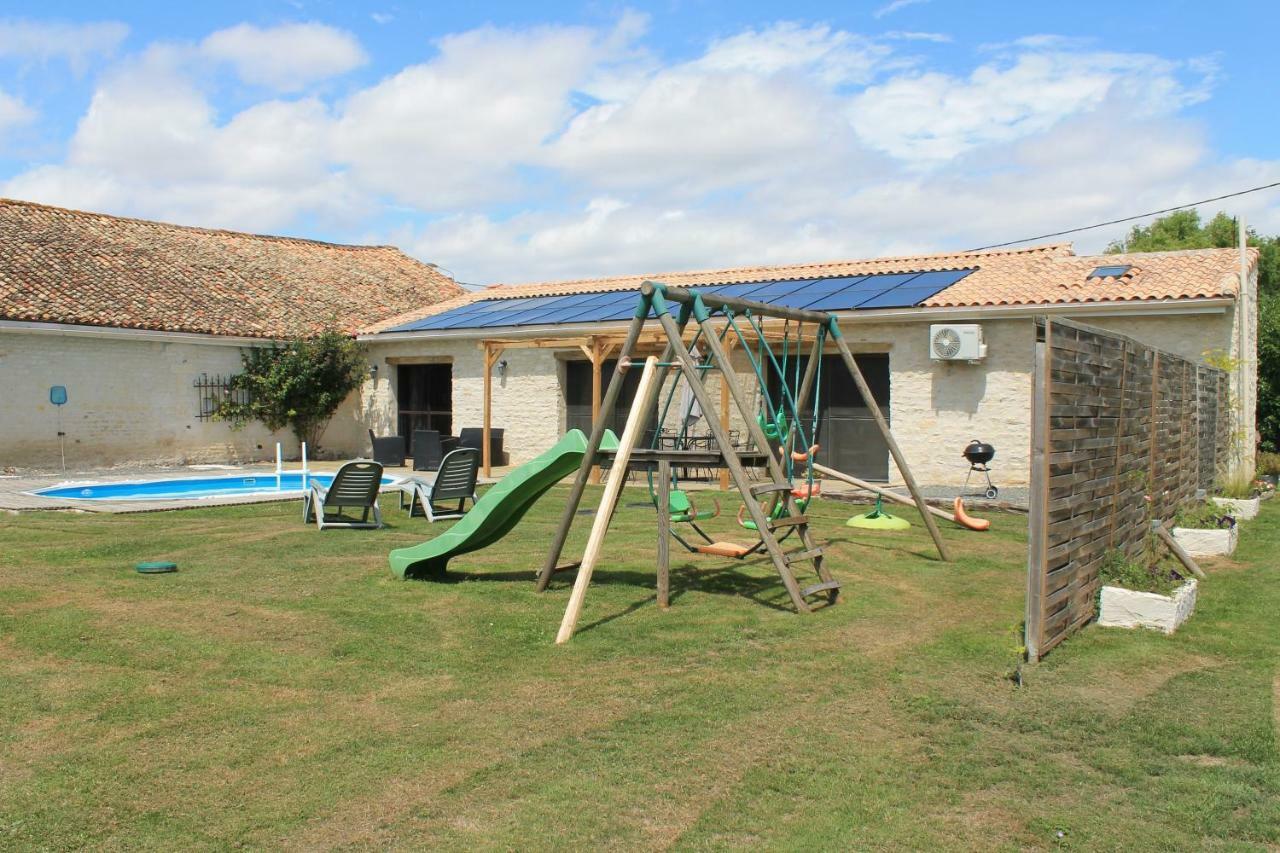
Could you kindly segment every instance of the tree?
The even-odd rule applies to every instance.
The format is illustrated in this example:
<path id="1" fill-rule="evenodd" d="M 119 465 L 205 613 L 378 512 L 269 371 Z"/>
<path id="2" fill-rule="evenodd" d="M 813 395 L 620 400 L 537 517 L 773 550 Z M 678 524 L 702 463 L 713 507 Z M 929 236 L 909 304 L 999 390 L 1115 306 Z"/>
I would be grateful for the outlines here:
<path id="1" fill-rule="evenodd" d="M 237 430 L 251 421 L 260 421 L 273 430 L 289 427 L 297 438 L 315 448 L 329 421 L 346 398 L 361 385 L 367 373 L 364 350 L 354 339 L 336 330 L 327 330 L 317 335 L 296 339 L 285 344 L 251 348 L 242 352 L 243 372 L 232 377 L 229 384 L 231 392 L 215 409 L 215 416 L 228 422 Z"/>
<path id="2" fill-rule="evenodd" d="M 1258 397 L 1257 422 L 1264 449 L 1273 450 L 1280 446 L 1280 236 L 1261 237 L 1251 229 L 1246 234 L 1247 244 L 1259 248 L 1258 365 Z M 1124 239 L 1108 244 L 1107 253 L 1144 252 L 1199 248 L 1229 248 L 1238 245 L 1238 227 L 1234 219 L 1221 211 L 1203 226 L 1195 210 L 1179 211 L 1157 219 L 1147 226 L 1134 226 Z"/>

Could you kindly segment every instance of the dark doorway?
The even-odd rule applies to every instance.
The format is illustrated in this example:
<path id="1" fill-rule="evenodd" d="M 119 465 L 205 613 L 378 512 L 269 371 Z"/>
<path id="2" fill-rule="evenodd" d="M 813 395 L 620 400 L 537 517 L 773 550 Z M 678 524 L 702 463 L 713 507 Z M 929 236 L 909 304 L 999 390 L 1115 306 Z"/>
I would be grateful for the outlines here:
<path id="1" fill-rule="evenodd" d="M 589 435 L 593 427 L 591 414 L 592 394 L 592 367 L 589 361 L 573 360 L 565 362 L 566 429 L 580 429 Z M 637 369 L 630 369 L 623 376 L 623 385 L 614 411 L 602 413 L 607 427 L 620 435 L 635 397 L 641 371 Z M 601 398 L 605 396 L 617 364 L 616 359 L 607 359 L 602 366 L 602 383 Z"/>
<path id="2" fill-rule="evenodd" d="M 824 464 L 862 479 L 881 482 L 887 481 L 889 468 L 888 447 L 841 357 L 837 355 L 826 355 L 821 366 L 818 439 L 822 449 L 816 458 Z M 861 354 L 854 358 L 886 420 L 890 418 L 890 381 L 889 358 L 888 354 Z M 780 405 L 778 376 L 771 372 L 769 386 L 775 409 Z M 804 415 L 807 426 L 811 420 L 812 399 Z M 802 377 L 808 358 L 801 358 L 799 368 Z M 794 374 L 788 379 L 793 387 L 797 381 Z M 787 371 L 794 370 L 794 360 Z"/>
<path id="3" fill-rule="evenodd" d="M 422 429 L 437 430 L 443 436 L 452 434 L 452 364 L 401 364 L 397 368 L 398 434 L 410 440 L 414 430 Z"/>

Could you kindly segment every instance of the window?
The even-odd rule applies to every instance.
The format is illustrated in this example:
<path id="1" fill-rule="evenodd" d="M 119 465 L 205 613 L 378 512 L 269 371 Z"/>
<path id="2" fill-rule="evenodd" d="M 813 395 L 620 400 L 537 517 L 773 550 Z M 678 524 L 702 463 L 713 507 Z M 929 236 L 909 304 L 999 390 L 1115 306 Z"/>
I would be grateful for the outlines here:
<path id="1" fill-rule="evenodd" d="M 1114 265 L 1110 266 L 1101 266 L 1094 269 L 1087 277 L 1089 279 L 1112 278 L 1118 278 L 1124 275 L 1132 269 L 1132 265 Z"/>

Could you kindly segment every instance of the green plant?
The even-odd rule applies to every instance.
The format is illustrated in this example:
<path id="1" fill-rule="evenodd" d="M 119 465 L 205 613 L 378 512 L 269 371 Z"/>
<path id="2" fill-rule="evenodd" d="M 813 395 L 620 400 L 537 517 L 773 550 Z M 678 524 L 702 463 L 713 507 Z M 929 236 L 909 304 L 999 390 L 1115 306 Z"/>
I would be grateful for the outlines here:
<path id="1" fill-rule="evenodd" d="M 1258 474 L 1275 476 L 1280 474 L 1280 453 L 1276 452 L 1265 452 L 1259 454 L 1257 461 Z"/>
<path id="2" fill-rule="evenodd" d="M 1215 491 L 1220 497 L 1235 499 L 1248 499 L 1254 497 L 1256 493 L 1253 475 L 1243 470 L 1237 470 L 1219 478 Z"/>
<path id="3" fill-rule="evenodd" d="M 1133 557 L 1117 549 L 1108 551 L 1099 570 L 1099 576 L 1104 585 L 1116 586 L 1135 591 L 1153 592 L 1168 595 L 1184 580 L 1168 559 L 1162 556 L 1149 537 L 1139 555 Z"/>
<path id="4" fill-rule="evenodd" d="M 260 421 L 273 430 L 289 427 L 298 439 L 316 447 L 325 428 L 340 405 L 362 382 L 367 371 L 363 348 L 352 338 L 336 330 L 327 330 L 317 335 L 296 339 L 283 345 L 251 348 L 242 352 L 243 372 L 231 377 L 231 391 L 247 392 L 242 395 L 232 394 L 218 405 L 214 414 L 237 429 L 252 421 Z"/>
<path id="5" fill-rule="evenodd" d="M 1173 519 L 1173 527 L 1204 529 L 1215 529 L 1219 527 L 1225 514 L 1219 506 L 1206 501 L 1188 503 L 1179 508 Z"/>

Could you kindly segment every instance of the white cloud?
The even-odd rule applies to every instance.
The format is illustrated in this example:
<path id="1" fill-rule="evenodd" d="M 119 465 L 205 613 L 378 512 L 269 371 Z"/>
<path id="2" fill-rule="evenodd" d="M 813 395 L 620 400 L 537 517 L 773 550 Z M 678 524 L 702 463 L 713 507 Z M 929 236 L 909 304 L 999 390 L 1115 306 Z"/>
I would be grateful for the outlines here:
<path id="1" fill-rule="evenodd" d="M 280 91 L 297 91 L 316 81 L 343 74 L 365 63 L 367 57 L 358 40 L 350 33 L 318 23 L 303 23 L 264 28 L 243 24 L 215 32 L 204 39 L 200 46 L 201 53 L 213 59 L 230 63 L 244 82 L 268 87 Z"/>
<path id="2" fill-rule="evenodd" d="M 21 100 L 0 90 L 0 135 L 9 129 L 30 123 L 36 118 L 36 112 Z"/>
<path id="3" fill-rule="evenodd" d="M 38 167 L 16 177 L 3 186 L 3 194 L 77 207 L 242 230 L 287 229 L 302 213 L 351 222 L 369 211 L 367 203 L 327 161 L 327 141 L 332 121 L 325 106 L 317 99 L 260 102 L 220 124 L 210 102 L 180 70 L 182 53 L 159 48 L 107 76 L 99 86 L 68 147 L 65 163 Z"/>
<path id="4" fill-rule="evenodd" d="M 394 20 L 394 15 L 388 13 L 374 12 L 370 14 L 371 19 L 376 23 L 380 25 L 384 25 Z"/>
<path id="5" fill-rule="evenodd" d="M 884 38 L 893 40 L 914 41 L 919 41 L 943 44 L 952 43 L 954 40 L 952 36 L 944 33 L 928 32 L 906 31 L 889 31 L 884 34 Z"/>
<path id="6" fill-rule="evenodd" d="M 877 19 L 890 15 L 910 6 L 917 5 L 929 2 L 929 0 L 891 0 L 893 1 L 875 10 L 872 14 Z"/>
<path id="7" fill-rule="evenodd" d="M 428 63 L 412 66 L 353 96 L 342 107 L 333 149 L 361 183 L 400 202 L 436 211 L 489 199 L 517 197 L 522 190 L 514 167 L 535 158 L 540 145 L 572 115 L 571 92 L 601 57 L 600 43 L 595 32 L 584 28 L 548 27 L 518 32 L 487 27 L 439 40 L 439 55 Z"/>
<path id="8" fill-rule="evenodd" d="M 0 193 L 86 208 L 245 230 L 311 232 L 321 223 L 330 237 L 394 242 L 470 281 L 514 281 L 969 248 L 1157 208 L 1275 179 L 1280 162 L 1217 159 L 1200 127 L 1180 116 L 1184 107 L 1211 94 L 1216 70 L 1212 63 L 1098 50 L 1046 36 L 1008 43 L 961 73 L 942 73 L 921 57 L 903 61 L 890 44 L 903 33 L 873 38 L 824 26 L 783 23 L 726 34 L 690 58 L 672 62 L 646 44 L 647 17 L 624 13 L 613 27 L 483 28 L 438 39 L 434 55 L 336 101 L 318 80 L 344 63 L 253 71 L 274 89 L 302 86 L 298 94 L 261 96 L 231 110 L 213 98 L 218 89 L 204 44 L 154 45 L 103 74 L 61 162 L 38 164 L 0 187 Z M 1231 202 L 1261 228 L 1280 231 L 1280 205 L 1261 196 Z M 29 119 L 24 103 L 0 96 L 0 114 Z M 1081 248 L 1098 249 L 1121 230 L 1082 237 Z"/>
<path id="9" fill-rule="evenodd" d="M 117 22 L 94 22 L 79 24 L 22 20 L 2 20 L 0 24 L 0 58 L 45 62 L 57 59 L 65 60 L 76 73 L 82 73 L 93 59 L 112 56 L 130 32 L 125 24 Z"/>
<path id="10" fill-rule="evenodd" d="M 943 162 L 980 146 L 1003 143 L 1044 131 L 1068 117 L 1098 109 L 1107 101 L 1116 101 L 1137 117 L 1170 113 L 1207 96 L 1203 79 L 1187 84 L 1178 75 L 1184 68 L 1175 62 L 1140 54 L 1098 53 L 1022 52 L 1010 62 L 981 65 L 966 78 L 935 72 L 901 75 L 866 89 L 851 102 L 849 114 L 860 135 L 873 146 L 903 160 L 924 164 Z"/>

